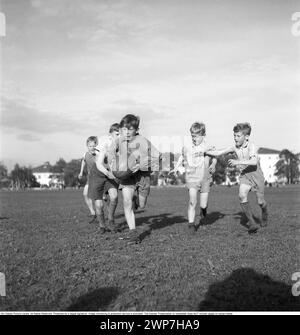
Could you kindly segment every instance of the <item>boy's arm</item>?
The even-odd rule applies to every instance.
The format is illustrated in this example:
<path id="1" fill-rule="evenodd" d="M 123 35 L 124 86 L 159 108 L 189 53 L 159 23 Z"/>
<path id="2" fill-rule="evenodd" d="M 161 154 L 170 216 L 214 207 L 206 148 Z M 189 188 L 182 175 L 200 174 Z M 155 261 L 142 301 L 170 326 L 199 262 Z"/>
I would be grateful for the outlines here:
<path id="1" fill-rule="evenodd" d="M 257 150 L 254 144 L 250 143 L 252 144 L 249 144 L 249 159 L 238 160 L 232 159 L 228 160 L 229 165 L 232 166 L 241 165 L 245 165 L 256 166 L 258 162 L 258 157 Z"/>
<path id="2" fill-rule="evenodd" d="M 205 151 L 205 154 L 216 157 L 219 156 L 229 153 L 234 152 L 234 147 L 231 146 L 223 149 L 215 150 L 217 149 L 209 149 Z"/>
<path id="3" fill-rule="evenodd" d="M 97 154 L 96 159 L 96 163 L 97 169 L 110 179 L 115 179 L 111 171 L 107 170 L 105 166 L 104 165 L 104 161 L 106 154 L 104 151 L 101 151 Z"/>
<path id="4" fill-rule="evenodd" d="M 169 172 L 170 174 L 175 173 L 177 173 L 180 166 L 182 166 L 183 160 L 183 155 L 181 154 L 178 159 L 177 163 L 175 165 L 174 169 L 173 169 Z"/>
<path id="5" fill-rule="evenodd" d="M 85 160 L 85 156 L 84 156 L 81 162 L 81 167 L 80 172 L 78 176 L 79 179 L 81 179 L 83 175 L 84 168 L 86 164 Z"/>
<path id="6" fill-rule="evenodd" d="M 209 172 L 213 174 L 213 172 L 214 174 L 216 170 L 216 166 L 217 160 L 214 156 L 212 159 L 212 161 L 209 167 Z"/>

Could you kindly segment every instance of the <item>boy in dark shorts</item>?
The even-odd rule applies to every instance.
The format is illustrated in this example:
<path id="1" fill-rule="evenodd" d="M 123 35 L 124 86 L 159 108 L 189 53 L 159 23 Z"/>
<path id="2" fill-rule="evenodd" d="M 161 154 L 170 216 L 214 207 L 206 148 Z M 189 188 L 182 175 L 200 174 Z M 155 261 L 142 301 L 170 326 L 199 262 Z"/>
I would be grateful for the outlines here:
<path id="1" fill-rule="evenodd" d="M 151 171 L 159 171 L 160 152 L 153 146 L 149 140 L 138 134 L 140 120 L 136 115 L 128 114 L 121 119 L 120 126 L 120 136 L 117 142 L 111 148 L 111 157 L 109 160 L 111 163 L 114 175 L 119 178 L 121 191 L 122 189 L 124 213 L 129 229 L 129 243 L 139 243 L 139 236 L 136 229 L 134 210 L 138 207 L 145 208 L 150 191 L 150 179 Z"/>
<path id="2" fill-rule="evenodd" d="M 240 179 L 239 196 L 241 208 L 249 221 L 249 233 L 255 233 L 259 228 L 254 219 L 250 205 L 248 201 L 248 193 L 252 190 L 256 192 L 257 201 L 261 209 L 262 216 L 261 225 L 262 227 L 267 226 L 268 215 L 267 206 L 264 196 L 264 189 L 265 183 L 263 174 L 260 165 L 256 146 L 251 142 L 248 141 L 251 133 L 251 127 L 249 123 L 239 123 L 233 127 L 235 145 L 222 150 L 215 150 L 206 152 L 210 155 L 217 156 L 232 152 L 236 154 L 237 159 L 230 159 L 228 162 L 230 166 L 236 166 L 240 172 Z"/>

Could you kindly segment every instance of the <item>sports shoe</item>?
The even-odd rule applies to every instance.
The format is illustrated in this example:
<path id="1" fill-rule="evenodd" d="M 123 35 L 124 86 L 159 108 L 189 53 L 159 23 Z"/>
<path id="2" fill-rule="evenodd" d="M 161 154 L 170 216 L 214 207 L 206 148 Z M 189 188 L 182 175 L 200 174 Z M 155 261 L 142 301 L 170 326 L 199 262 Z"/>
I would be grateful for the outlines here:
<path id="1" fill-rule="evenodd" d="M 102 234 L 106 233 L 106 231 L 105 227 L 100 226 L 99 229 L 99 233 Z"/>
<path id="2" fill-rule="evenodd" d="M 118 227 L 115 222 L 114 220 L 108 220 L 108 222 L 107 226 L 111 232 L 115 233 L 118 232 Z"/>
<path id="3" fill-rule="evenodd" d="M 194 222 L 189 222 L 187 225 L 187 226 L 189 230 L 194 229 L 195 225 Z"/>
<path id="4" fill-rule="evenodd" d="M 139 235 L 140 234 L 138 234 L 136 229 L 132 229 L 134 230 L 130 230 L 127 238 L 128 240 L 128 244 L 137 244 L 141 242 Z"/>
<path id="5" fill-rule="evenodd" d="M 248 232 L 249 234 L 253 234 L 257 232 L 259 228 L 259 226 L 255 223 L 253 223 L 249 225 Z"/>
<path id="6" fill-rule="evenodd" d="M 95 223 L 97 219 L 97 215 L 95 214 L 96 215 L 90 214 L 92 215 L 88 215 L 89 219 L 88 223 L 90 224 Z"/>

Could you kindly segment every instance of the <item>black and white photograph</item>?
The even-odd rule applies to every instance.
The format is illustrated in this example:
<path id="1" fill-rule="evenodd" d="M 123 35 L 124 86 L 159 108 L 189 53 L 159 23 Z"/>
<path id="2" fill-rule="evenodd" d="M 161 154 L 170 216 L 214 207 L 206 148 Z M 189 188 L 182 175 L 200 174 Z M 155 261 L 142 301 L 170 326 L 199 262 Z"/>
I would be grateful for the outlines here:
<path id="1" fill-rule="evenodd" d="M 100 330 L 134 331 L 139 327 L 148 330 L 197 330 L 201 328 L 197 315 L 220 314 L 300 314 L 300 0 L 84 0 L 0 0 L 0 314 L 91 314 L 95 315 L 184 314 L 188 317 L 179 324 L 168 319 L 141 325 L 105 320 L 98 325 Z"/>

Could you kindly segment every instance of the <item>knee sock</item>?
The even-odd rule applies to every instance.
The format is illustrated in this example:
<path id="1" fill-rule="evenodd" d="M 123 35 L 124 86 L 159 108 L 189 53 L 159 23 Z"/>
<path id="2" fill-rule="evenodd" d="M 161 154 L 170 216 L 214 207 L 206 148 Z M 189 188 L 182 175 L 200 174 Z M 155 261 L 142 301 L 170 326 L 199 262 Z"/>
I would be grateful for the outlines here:
<path id="1" fill-rule="evenodd" d="M 114 221 L 114 216 L 116 208 L 118 203 L 117 199 L 115 200 L 111 200 L 109 204 L 108 213 L 108 220 L 112 221 L 113 219 Z"/>
<path id="2" fill-rule="evenodd" d="M 201 206 L 201 215 L 202 217 L 206 217 L 207 213 L 207 207 L 203 208 Z"/>
<path id="3" fill-rule="evenodd" d="M 99 213 L 97 213 L 97 216 L 99 224 L 101 227 L 105 226 L 105 221 L 104 212 L 102 211 Z"/>
<path id="4" fill-rule="evenodd" d="M 252 213 L 249 202 L 245 202 L 240 204 L 242 209 L 246 216 L 249 221 L 249 224 L 252 225 L 254 224 L 255 226 L 255 223 Z"/>

